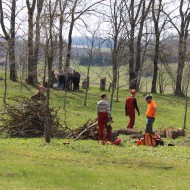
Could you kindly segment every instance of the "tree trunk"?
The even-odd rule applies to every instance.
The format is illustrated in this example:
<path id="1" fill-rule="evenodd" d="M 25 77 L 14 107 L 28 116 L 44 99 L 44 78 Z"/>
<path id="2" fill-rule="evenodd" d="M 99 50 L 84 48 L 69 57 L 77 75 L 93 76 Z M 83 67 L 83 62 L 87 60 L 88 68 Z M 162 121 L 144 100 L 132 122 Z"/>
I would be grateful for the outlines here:
<path id="1" fill-rule="evenodd" d="M 89 87 L 89 77 L 90 71 L 91 59 L 88 66 L 87 75 L 87 83 L 85 95 L 84 106 L 88 105 L 87 104 L 88 91 Z"/>
<path id="2" fill-rule="evenodd" d="M 156 88 L 157 84 L 156 86 L 157 82 L 158 68 L 158 55 L 155 54 L 157 54 L 155 51 L 154 62 L 154 68 L 153 77 L 152 84 L 151 93 L 156 93 L 156 90 L 157 86 Z"/>
<path id="3" fill-rule="evenodd" d="M 10 80 L 15 81 L 16 81 L 16 65 L 15 61 L 16 63 L 15 56 L 15 43 L 14 39 L 10 39 L 9 42 L 9 55 L 10 69 Z"/>
<path id="4" fill-rule="evenodd" d="M 176 87 L 175 94 L 178 95 L 184 95 L 182 91 L 181 84 L 182 84 L 182 80 L 184 67 L 186 55 L 186 39 L 180 38 L 179 40 L 178 55 L 178 63 L 177 72 Z"/>
<path id="5" fill-rule="evenodd" d="M 118 54 L 117 50 L 118 44 L 118 31 L 115 27 L 114 42 L 114 47 L 112 53 L 112 69 L 113 77 L 112 86 L 111 99 L 110 104 L 110 108 L 112 108 L 114 94 L 117 83 L 117 79 L 118 79 L 117 75 L 118 69 Z"/>
<path id="6" fill-rule="evenodd" d="M 119 70 L 118 68 L 117 77 L 117 89 L 116 98 L 116 102 L 119 102 L 119 83 L 120 75 Z"/>
<path id="7" fill-rule="evenodd" d="M 39 53 L 40 39 L 40 16 L 41 14 L 44 1 L 45 0 L 38 0 L 37 5 L 37 9 L 36 24 L 36 32 L 35 45 L 33 55 L 33 79 L 34 83 L 37 83 L 38 82 L 37 77 L 37 71 L 38 57 Z"/>
<path id="8" fill-rule="evenodd" d="M 129 48 L 129 89 L 136 89 L 135 81 L 135 77 L 134 64 L 134 54 L 135 56 L 134 47 L 134 36 L 135 26 L 133 25 L 131 25 L 131 34 Z"/>
<path id="9" fill-rule="evenodd" d="M 33 28 L 34 24 L 33 23 L 33 19 L 34 11 L 36 3 L 36 0 L 34 0 L 32 1 L 32 5 L 30 8 L 30 5 L 29 0 L 26 0 L 27 4 L 28 12 L 28 77 L 27 82 L 32 85 L 34 85 L 37 81 L 34 80 L 36 79 L 35 72 L 36 74 L 35 69 L 36 69 L 33 63 L 33 47 L 34 49 L 33 40 L 34 36 L 33 32 Z"/>
<path id="10" fill-rule="evenodd" d="M 117 60 L 116 58 L 113 62 L 113 69 L 112 73 L 113 71 L 113 76 L 112 87 L 111 96 L 110 107 L 112 108 L 114 94 L 117 83 Z"/>
<path id="11" fill-rule="evenodd" d="M 71 52 L 72 46 L 72 35 L 74 24 L 74 22 L 72 22 L 70 26 L 68 38 L 67 53 L 66 57 L 66 61 L 64 69 L 65 73 L 67 70 L 67 69 L 70 65 Z"/>
<path id="12" fill-rule="evenodd" d="M 64 68 L 64 71 L 67 72 L 67 69 L 70 65 L 71 52 L 72 46 L 72 34 L 75 21 L 76 21 L 74 15 L 75 17 L 75 11 L 78 0 L 75 0 L 74 4 L 72 8 L 71 15 L 71 21 L 69 29 L 68 40 L 67 50 L 66 61 Z"/>
<path id="13" fill-rule="evenodd" d="M 59 72 L 62 70 L 63 66 L 63 34 L 62 36 L 63 28 L 63 14 L 60 15 L 59 26 L 59 64 L 58 68 Z"/>
<path id="14" fill-rule="evenodd" d="M 17 76 L 16 75 L 16 67 L 15 50 L 15 24 L 16 8 L 16 0 L 14 0 L 12 1 L 11 14 L 11 23 L 10 32 L 11 38 L 9 42 L 9 53 L 10 69 L 10 78 L 12 81 L 16 81 Z"/>
<path id="15" fill-rule="evenodd" d="M 4 92 L 3 101 L 4 107 L 6 105 L 7 91 L 7 66 L 8 54 L 8 50 L 7 52 L 6 59 L 4 64 L 5 68 L 4 78 L 5 76 L 4 81 Z"/>
<path id="16" fill-rule="evenodd" d="M 45 125 L 44 130 L 45 130 L 44 132 L 45 136 L 45 140 L 48 144 L 50 141 L 51 131 L 51 127 L 49 123 L 49 116 L 50 118 L 49 112 L 50 114 L 49 110 L 49 106 L 50 92 L 50 81 L 52 69 L 53 57 L 47 57 L 48 67 L 48 75 L 47 90 L 47 95 L 46 110 Z M 52 46 L 51 48 L 53 48 Z"/>
<path id="17" fill-rule="evenodd" d="M 141 61 L 142 48 L 141 45 L 142 38 L 144 25 L 145 20 L 150 7 L 150 2 L 148 8 L 145 9 L 146 1 L 144 0 L 143 2 L 142 11 L 142 15 L 141 17 L 139 30 L 137 39 L 136 48 L 137 49 L 136 52 L 136 60 L 135 71 L 135 75 L 134 86 L 137 91 L 138 89 L 138 83 L 140 83 L 140 81 L 137 81 L 141 78 L 139 77 L 141 70 L 140 72 L 141 66 L 141 64 L 143 64 Z"/>
<path id="18" fill-rule="evenodd" d="M 154 53 L 154 60 L 153 58 L 154 64 L 153 62 L 154 66 L 154 70 L 152 82 L 151 93 L 156 93 L 157 91 L 157 84 L 158 68 L 158 62 L 160 47 L 160 35 L 161 31 L 164 26 L 166 22 L 165 21 L 163 22 L 161 27 L 159 28 L 160 15 L 162 7 L 162 0 L 157 1 L 159 2 L 158 7 L 156 11 L 155 8 L 157 5 L 155 7 L 156 2 L 154 1 L 153 0 L 152 7 L 152 13 L 154 24 L 155 35 L 156 39 Z M 160 87 L 160 91 L 162 91 L 161 89 Z"/>

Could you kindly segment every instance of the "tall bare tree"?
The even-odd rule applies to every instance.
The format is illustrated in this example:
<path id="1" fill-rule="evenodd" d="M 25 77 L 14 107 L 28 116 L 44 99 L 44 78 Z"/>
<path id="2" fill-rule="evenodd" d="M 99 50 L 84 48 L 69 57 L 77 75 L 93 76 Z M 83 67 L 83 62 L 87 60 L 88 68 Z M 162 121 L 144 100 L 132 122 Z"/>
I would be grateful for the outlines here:
<path id="1" fill-rule="evenodd" d="M 88 32 L 88 36 L 86 36 L 87 45 L 88 46 L 83 48 L 85 49 L 88 56 L 88 61 L 86 77 L 87 81 L 86 89 L 85 93 L 84 104 L 85 107 L 87 104 L 88 94 L 90 79 L 90 68 L 92 64 L 95 54 L 101 53 L 100 52 L 100 40 L 98 40 L 99 34 L 98 34 L 100 26 L 99 22 L 97 25 L 98 26 L 93 28 L 95 29 L 86 28 Z"/>
<path id="2" fill-rule="evenodd" d="M 125 48 L 126 37 L 125 28 L 125 23 L 123 19 L 123 14 L 126 10 L 125 9 L 125 1 L 123 0 L 121 1 L 117 0 L 113 0 L 115 1 L 110 1 L 109 10 L 110 8 L 110 16 L 108 16 L 111 28 L 111 29 L 109 32 L 110 37 L 111 39 L 110 44 L 112 59 L 112 86 L 111 97 L 110 106 L 112 107 L 115 89 L 117 88 L 118 72 L 118 71 L 121 61 L 120 57 L 121 53 Z"/>
<path id="3" fill-rule="evenodd" d="M 37 67 L 39 50 L 40 42 L 40 18 L 43 6 L 44 0 L 32 0 L 32 1 L 31 5 L 29 0 L 26 0 L 27 7 L 28 11 L 28 83 L 32 85 L 36 84 L 37 82 Z M 36 4 L 37 4 L 37 13 L 35 21 L 35 23 L 34 24 L 34 20 Z M 35 29 L 35 35 L 34 34 L 34 25 L 36 25 Z M 34 35 L 35 37 L 35 41 L 34 39 Z"/>
<path id="4" fill-rule="evenodd" d="M 59 72 L 62 69 L 63 65 L 63 50 L 64 46 L 63 33 L 63 25 L 66 19 L 66 14 L 65 12 L 68 4 L 68 0 L 63 0 L 65 1 L 60 0 L 59 3 L 60 16 L 59 17 Z"/>
<path id="5" fill-rule="evenodd" d="M 45 42 L 45 60 L 47 63 L 48 73 L 47 80 L 48 78 L 47 87 L 47 94 L 46 111 L 46 115 L 44 123 L 45 127 L 44 135 L 45 133 L 45 140 L 48 144 L 50 141 L 50 134 L 51 136 L 50 129 L 51 127 L 49 123 L 49 116 L 50 118 L 49 111 L 50 90 L 50 82 L 52 69 L 53 63 L 55 57 L 57 46 L 57 39 L 58 33 L 55 28 L 56 28 L 55 24 L 56 18 L 57 20 L 56 13 L 58 4 L 58 0 L 52 1 L 53 0 L 49 0 L 49 2 L 46 2 L 45 5 L 45 12 L 43 16 L 46 18 L 44 18 Z"/>
<path id="6" fill-rule="evenodd" d="M 154 69 L 152 83 L 151 91 L 152 93 L 156 93 L 157 80 L 158 72 L 158 63 L 160 47 L 160 36 L 163 29 L 166 23 L 166 19 L 163 19 L 162 23 L 160 22 L 161 18 L 161 15 L 163 8 L 162 0 L 158 0 L 158 3 L 157 1 L 153 1 L 152 6 L 152 16 L 154 24 L 155 41 L 154 56 L 153 61 L 154 65 Z M 160 23 L 162 25 L 159 27 Z"/>
<path id="7" fill-rule="evenodd" d="M 126 29 L 128 33 L 129 43 L 129 88 L 132 89 L 132 88 L 137 89 L 138 85 L 138 76 L 140 72 L 141 67 L 142 41 L 143 34 L 144 24 L 147 18 L 148 13 L 149 13 L 152 2 L 152 0 L 147 1 L 145 0 L 137 0 L 139 1 L 131 0 L 127 0 L 129 1 L 125 1 L 125 4 L 127 11 L 125 18 L 129 20 L 126 24 Z"/>
<path id="8" fill-rule="evenodd" d="M 67 69 L 70 65 L 71 52 L 72 46 L 72 36 L 73 30 L 77 20 L 81 19 L 82 16 L 91 12 L 94 12 L 94 14 L 96 10 L 95 5 L 97 5 L 105 1 L 106 0 L 101 0 L 93 3 L 91 2 L 88 3 L 82 0 L 74 0 L 72 6 L 71 5 L 70 16 L 70 21 L 68 37 L 67 51 L 66 55 L 66 59 L 64 67 L 64 70 L 67 71 Z M 80 7 L 78 11 L 77 6 L 79 6 Z"/>
<path id="9" fill-rule="evenodd" d="M 141 17 L 140 17 L 138 33 L 136 43 L 136 47 L 135 45 L 136 50 L 135 67 L 135 76 L 134 83 L 131 83 L 131 87 L 138 90 L 138 85 L 139 81 L 138 81 L 141 70 L 141 64 L 143 64 L 142 59 L 142 49 L 143 51 L 142 44 L 142 39 L 144 34 L 143 33 L 144 25 L 147 18 L 147 16 L 150 10 L 151 5 L 154 0 L 149 0 L 148 5 L 146 0 L 145 0 L 142 2 L 141 13 Z M 146 50 L 146 46 L 149 44 L 145 44 L 145 48 Z"/>
<path id="10" fill-rule="evenodd" d="M 189 31 L 190 15 L 190 5 L 189 1 L 183 0 L 181 0 L 180 3 L 178 10 L 179 10 L 179 16 L 174 16 L 172 19 L 170 14 L 166 13 L 166 11 L 163 11 L 168 17 L 169 20 L 173 26 L 176 30 L 179 37 L 178 46 L 178 61 L 177 74 L 176 85 L 175 94 L 178 95 L 183 95 L 182 88 L 182 80 L 184 67 L 186 59 L 187 44 L 187 40 L 189 35 Z M 178 24 L 180 21 L 180 27 Z M 175 9 L 174 11 L 176 11 Z"/>
<path id="11" fill-rule="evenodd" d="M 10 9 L 10 28 L 11 29 L 7 30 L 7 26 L 5 24 L 5 19 L 4 12 L 2 12 L 6 9 L 3 7 L 3 3 L 2 0 L 0 0 L 0 18 L 1 26 L 3 33 L 4 37 L 8 44 L 8 51 L 10 67 L 10 78 L 12 81 L 16 81 L 17 77 L 16 72 L 16 67 L 15 50 L 15 38 L 16 30 L 15 32 L 16 16 L 16 4 L 17 0 L 12 0 L 11 5 L 7 7 L 11 8 Z"/>

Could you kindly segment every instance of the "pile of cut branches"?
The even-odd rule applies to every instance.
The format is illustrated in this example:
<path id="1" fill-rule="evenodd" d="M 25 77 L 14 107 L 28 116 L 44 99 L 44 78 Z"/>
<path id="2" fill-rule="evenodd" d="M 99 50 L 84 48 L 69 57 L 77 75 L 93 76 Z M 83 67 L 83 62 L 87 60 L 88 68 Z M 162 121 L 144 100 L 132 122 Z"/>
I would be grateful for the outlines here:
<path id="1" fill-rule="evenodd" d="M 79 139 L 88 139 L 97 140 L 98 138 L 98 125 L 97 120 L 95 120 L 89 119 L 87 122 L 80 127 L 77 128 L 70 131 L 68 135 L 68 138 L 72 138 L 76 140 Z"/>
<path id="2" fill-rule="evenodd" d="M 81 139 L 87 139 L 98 140 L 98 124 L 97 119 L 93 120 L 89 120 L 84 124 L 82 126 L 77 128 L 73 130 L 70 130 L 68 137 L 68 138 L 72 138 L 76 140 Z M 112 136 L 113 140 L 118 136 L 121 134 L 129 135 L 136 134 L 141 134 L 142 132 L 143 131 L 139 131 L 131 129 L 121 129 L 117 130 L 113 130 L 112 132 Z M 106 136 L 106 132 L 104 135 Z"/>
<path id="3" fill-rule="evenodd" d="M 29 100 L 31 99 L 22 99 L 22 101 L 20 101 L 20 99 L 15 98 L 11 98 L 11 104 L 7 104 L 4 108 L 3 112 L 1 114 L 1 121 L 3 124 L 1 131 L 7 134 L 11 137 L 40 137 L 44 135 L 44 125 L 45 117 L 49 116 L 48 117 L 49 123 L 51 135 L 52 136 L 56 136 L 56 135 L 60 136 L 60 134 L 64 135 L 63 132 L 62 127 L 60 124 L 59 119 L 57 115 L 58 110 L 56 110 L 53 108 L 49 108 L 47 112 L 45 103 Z"/>

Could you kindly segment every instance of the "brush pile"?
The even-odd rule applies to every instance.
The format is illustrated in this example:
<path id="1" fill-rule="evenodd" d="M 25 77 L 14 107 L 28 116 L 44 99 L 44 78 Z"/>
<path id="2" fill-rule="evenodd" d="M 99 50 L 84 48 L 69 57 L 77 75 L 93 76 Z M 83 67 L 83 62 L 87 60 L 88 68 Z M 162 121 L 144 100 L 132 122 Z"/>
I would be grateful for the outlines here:
<path id="1" fill-rule="evenodd" d="M 51 128 L 50 130 L 52 135 L 50 136 L 55 136 L 58 134 L 62 134 L 61 127 L 58 116 L 57 115 L 58 110 L 54 110 L 54 108 L 51 108 L 47 109 L 45 103 L 37 101 L 33 101 L 29 99 L 25 99 L 21 101 L 16 98 L 12 98 L 11 100 L 11 104 L 7 104 L 4 108 L 3 113 L 1 113 L 1 121 L 3 124 L 1 131 L 3 132 L 11 137 L 40 137 L 44 135 L 44 122 L 46 117 L 48 117 L 49 125 Z"/>
<path id="2" fill-rule="evenodd" d="M 76 140 L 79 139 L 88 139 L 97 140 L 98 138 L 98 124 L 96 119 L 94 120 L 91 119 L 86 122 L 86 123 L 79 127 L 75 129 L 71 130 L 70 131 L 67 137 L 70 138 L 72 138 Z"/>

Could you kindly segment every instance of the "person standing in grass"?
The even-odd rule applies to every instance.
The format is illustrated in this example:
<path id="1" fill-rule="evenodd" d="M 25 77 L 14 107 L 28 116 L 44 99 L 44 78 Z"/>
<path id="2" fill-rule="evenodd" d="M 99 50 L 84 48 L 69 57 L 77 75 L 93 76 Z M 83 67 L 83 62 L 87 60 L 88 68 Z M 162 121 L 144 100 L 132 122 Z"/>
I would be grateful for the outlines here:
<path id="1" fill-rule="evenodd" d="M 135 95 L 136 97 L 136 91 L 137 90 L 133 89 L 131 91 L 130 89 L 131 96 L 126 98 L 125 109 L 125 115 L 128 116 L 129 116 L 129 121 L 127 127 L 128 128 L 132 129 L 134 128 L 135 118 L 135 108 L 137 111 L 139 116 L 140 116 L 139 107 L 138 109 L 137 101 Z"/>
<path id="2" fill-rule="evenodd" d="M 157 106 L 156 102 L 152 100 L 152 95 L 147 95 L 146 94 L 145 99 L 148 104 L 147 110 L 146 113 L 146 126 L 145 133 L 153 133 L 153 124 L 155 120 L 157 110 Z"/>
<path id="3" fill-rule="evenodd" d="M 99 141 L 103 141 L 104 139 L 104 130 L 106 127 L 108 141 L 112 141 L 112 131 L 111 126 L 108 125 L 109 120 L 110 121 L 112 122 L 111 110 L 110 109 L 110 104 L 107 100 L 107 96 L 104 92 L 101 96 L 101 98 L 102 100 L 97 103 L 97 108 L 98 124 L 98 139 Z"/>

